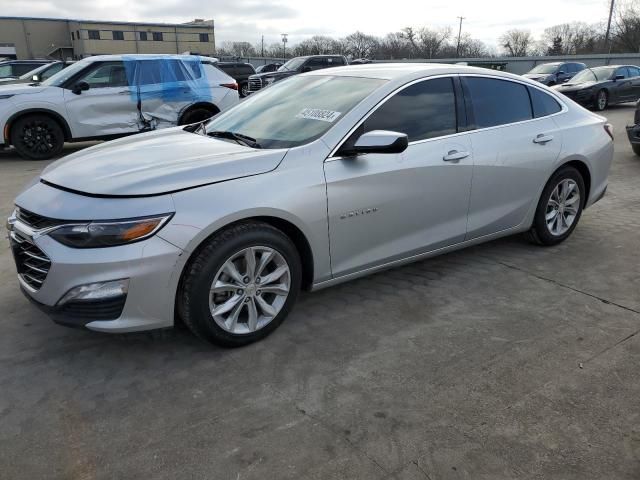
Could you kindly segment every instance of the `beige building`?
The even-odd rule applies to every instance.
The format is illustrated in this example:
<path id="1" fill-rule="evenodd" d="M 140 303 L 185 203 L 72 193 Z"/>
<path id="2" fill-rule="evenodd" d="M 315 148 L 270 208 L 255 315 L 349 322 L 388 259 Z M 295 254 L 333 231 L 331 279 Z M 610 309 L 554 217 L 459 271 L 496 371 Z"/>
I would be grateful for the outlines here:
<path id="1" fill-rule="evenodd" d="M 44 58 L 77 59 L 92 55 L 136 53 L 169 54 L 189 52 L 194 54 L 213 55 L 215 51 L 214 21 L 198 19 L 184 24 L 91 21 L 20 17 L 0 17 L 0 56 L 6 56 L 22 59 Z"/>

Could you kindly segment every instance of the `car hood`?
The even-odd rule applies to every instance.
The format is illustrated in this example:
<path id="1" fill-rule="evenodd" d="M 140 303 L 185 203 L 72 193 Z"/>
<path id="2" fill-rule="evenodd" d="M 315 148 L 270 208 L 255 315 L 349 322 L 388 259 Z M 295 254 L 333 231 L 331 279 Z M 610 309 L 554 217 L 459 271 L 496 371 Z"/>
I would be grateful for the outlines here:
<path id="1" fill-rule="evenodd" d="M 73 191 L 90 195 L 125 197 L 159 195 L 224 181 L 265 173 L 276 168 L 285 156 L 287 149 L 267 150 L 254 149 L 230 141 L 218 139 L 184 131 L 181 126 L 132 136 L 95 146 L 68 156 L 52 164 L 42 172 L 41 178 L 44 182 Z"/>
<path id="2" fill-rule="evenodd" d="M 301 72 L 295 71 L 287 71 L 283 72 L 275 71 L 273 72 L 260 73 L 249 76 L 249 78 L 258 78 L 263 79 L 267 77 L 276 79 L 276 81 L 292 76 L 299 74 Z"/>
<path id="3" fill-rule="evenodd" d="M 7 84 L 0 83 L 0 96 L 5 95 L 33 94 L 39 93 L 43 91 L 48 88 L 57 88 L 55 87 L 49 87 L 40 85 L 36 85 L 32 86 L 28 84 Z M 12 79 L 13 82 L 19 79 Z"/>
<path id="4" fill-rule="evenodd" d="M 545 78 L 550 76 L 553 74 L 544 74 L 526 73 L 528 74 L 524 74 L 523 77 L 531 79 L 536 79 Z"/>
<path id="5" fill-rule="evenodd" d="M 589 88 L 598 83 L 594 81 L 588 81 L 590 82 L 574 83 L 569 82 L 559 85 L 553 86 L 552 88 L 560 92 L 564 91 L 568 91 L 579 90 Z"/>

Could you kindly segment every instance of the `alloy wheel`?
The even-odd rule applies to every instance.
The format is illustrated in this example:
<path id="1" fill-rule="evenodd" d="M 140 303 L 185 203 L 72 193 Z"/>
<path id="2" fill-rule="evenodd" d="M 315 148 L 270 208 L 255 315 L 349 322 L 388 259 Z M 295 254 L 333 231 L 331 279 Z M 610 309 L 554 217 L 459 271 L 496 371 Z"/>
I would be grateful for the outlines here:
<path id="1" fill-rule="evenodd" d="M 211 315 L 217 325 L 229 333 L 238 334 L 248 334 L 264 328 L 276 317 L 285 304 L 291 288 L 291 274 L 289 266 L 283 256 L 273 248 L 262 246 L 247 247 L 236 253 L 226 260 L 215 276 L 210 288 L 209 305 Z"/>
<path id="2" fill-rule="evenodd" d="M 605 91 L 600 91 L 598 94 L 597 100 L 598 108 L 599 110 L 603 110 L 606 108 L 607 102 L 607 95 Z"/>
<path id="3" fill-rule="evenodd" d="M 42 154 L 54 150 L 56 141 L 54 132 L 47 123 L 39 121 L 34 121 L 25 125 L 20 134 L 20 140 L 26 149 L 32 152 Z"/>
<path id="4" fill-rule="evenodd" d="M 562 179 L 554 189 L 551 194 L 548 201 L 546 210 L 545 219 L 549 232 L 555 236 L 559 236 L 563 235 L 570 229 L 578 215 L 580 206 L 580 191 L 576 182 L 571 179 Z"/>

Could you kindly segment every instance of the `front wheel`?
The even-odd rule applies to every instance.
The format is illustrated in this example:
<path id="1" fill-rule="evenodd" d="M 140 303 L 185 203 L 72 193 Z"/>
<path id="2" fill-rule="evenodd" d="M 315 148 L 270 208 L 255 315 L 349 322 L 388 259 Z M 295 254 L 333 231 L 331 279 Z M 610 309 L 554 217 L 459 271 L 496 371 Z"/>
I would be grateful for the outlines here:
<path id="1" fill-rule="evenodd" d="M 634 153 L 638 156 L 640 156 L 640 144 L 632 144 L 632 149 Z"/>
<path id="2" fill-rule="evenodd" d="M 249 94 L 249 90 L 248 83 L 242 83 L 240 86 L 240 97 L 245 98 L 243 97 L 247 97 Z"/>
<path id="3" fill-rule="evenodd" d="M 586 201 L 584 181 L 580 173 L 574 168 L 569 166 L 560 169 L 554 174 L 545 187 L 539 201 L 531 230 L 528 232 L 530 240 L 542 245 L 555 245 L 567 239 L 576 227 L 581 215 L 583 207 Z"/>
<path id="4" fill-rule="evenodd" d="M 295 246 L 285 234 L 270 225 L 259 222 L 249 222 L 233 226 L 215 235 L 207 241 L 187 267 L 179 297 L 179 311 L 184 322 L 196 336 L 221 346 L 228 347 L 242 346 L 264 338 L 277 328 L 287 316 L 299 293 L 301 281 L 301 261 Z"/>
<path id="5" fill-rule="evenodd" d="M 62 128 L 57 121 L 48 116 L 35 114 L 36 115 L 27 115 L 16 120 L 11 127 L 10 139 L 12 144 L 16 149 L 20 156 L 26 159 L 35 160 L 44 160 L 49 159 L 57 155 L 62 151 L 64 144 L 64 133 Z"/>
<path id="6" fill-rule="evenodd" d="M 595 103 L 595 107 L 597 111 L 602 111 L 606 109 L 608 105 L 608 94 L 605 90 L 601 90 L 597 93 Z"/>

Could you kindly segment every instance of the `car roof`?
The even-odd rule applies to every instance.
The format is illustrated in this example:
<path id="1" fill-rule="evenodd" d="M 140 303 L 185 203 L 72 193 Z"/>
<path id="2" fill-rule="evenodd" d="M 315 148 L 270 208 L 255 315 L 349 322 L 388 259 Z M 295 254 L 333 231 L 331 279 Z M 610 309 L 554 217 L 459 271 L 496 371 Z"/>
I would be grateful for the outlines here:
<path id="1" fill-rule="evenodd" d="M 496 76 L 523 81 L 523 77 L 505 72 L 478 67 L 447 64 L 431 63 L 374 63 L 370 64 L 365 64 L 334 67 L 328 71 L 324 69 L 312 71 L 303 75 L 336 75 L 369 78 L 376 78 L 390 80 L 402 79 L 407 80 L 429 76 L 444 74 L 476 74 Z M 536 85 L 533 81 L 529 83 Z"/>
<path id="2" fill-rule="evenodd" d="M 130 60 L 164 59 L 201 59 L 207 61 L 218 62 L 218 58 L 204 56 L 183 54 L 185 55 L 167 54 L 120 54 L 116 55 L 98 55 L 87 57 L 79 61 L 89 62 L 100 61 L 116 61 L 125 59 Z"/>
<path id="3" fill-rule="evenodd" d="M 54 60 L 42 59 L 36 59 L 32 60 L 8 60 L 0 61 L 0 64 L 5 64 L 9 63 L 13 64 L 28 63 L 41 63 L 43 64 L 50 63 L 54 62 Z"/>

